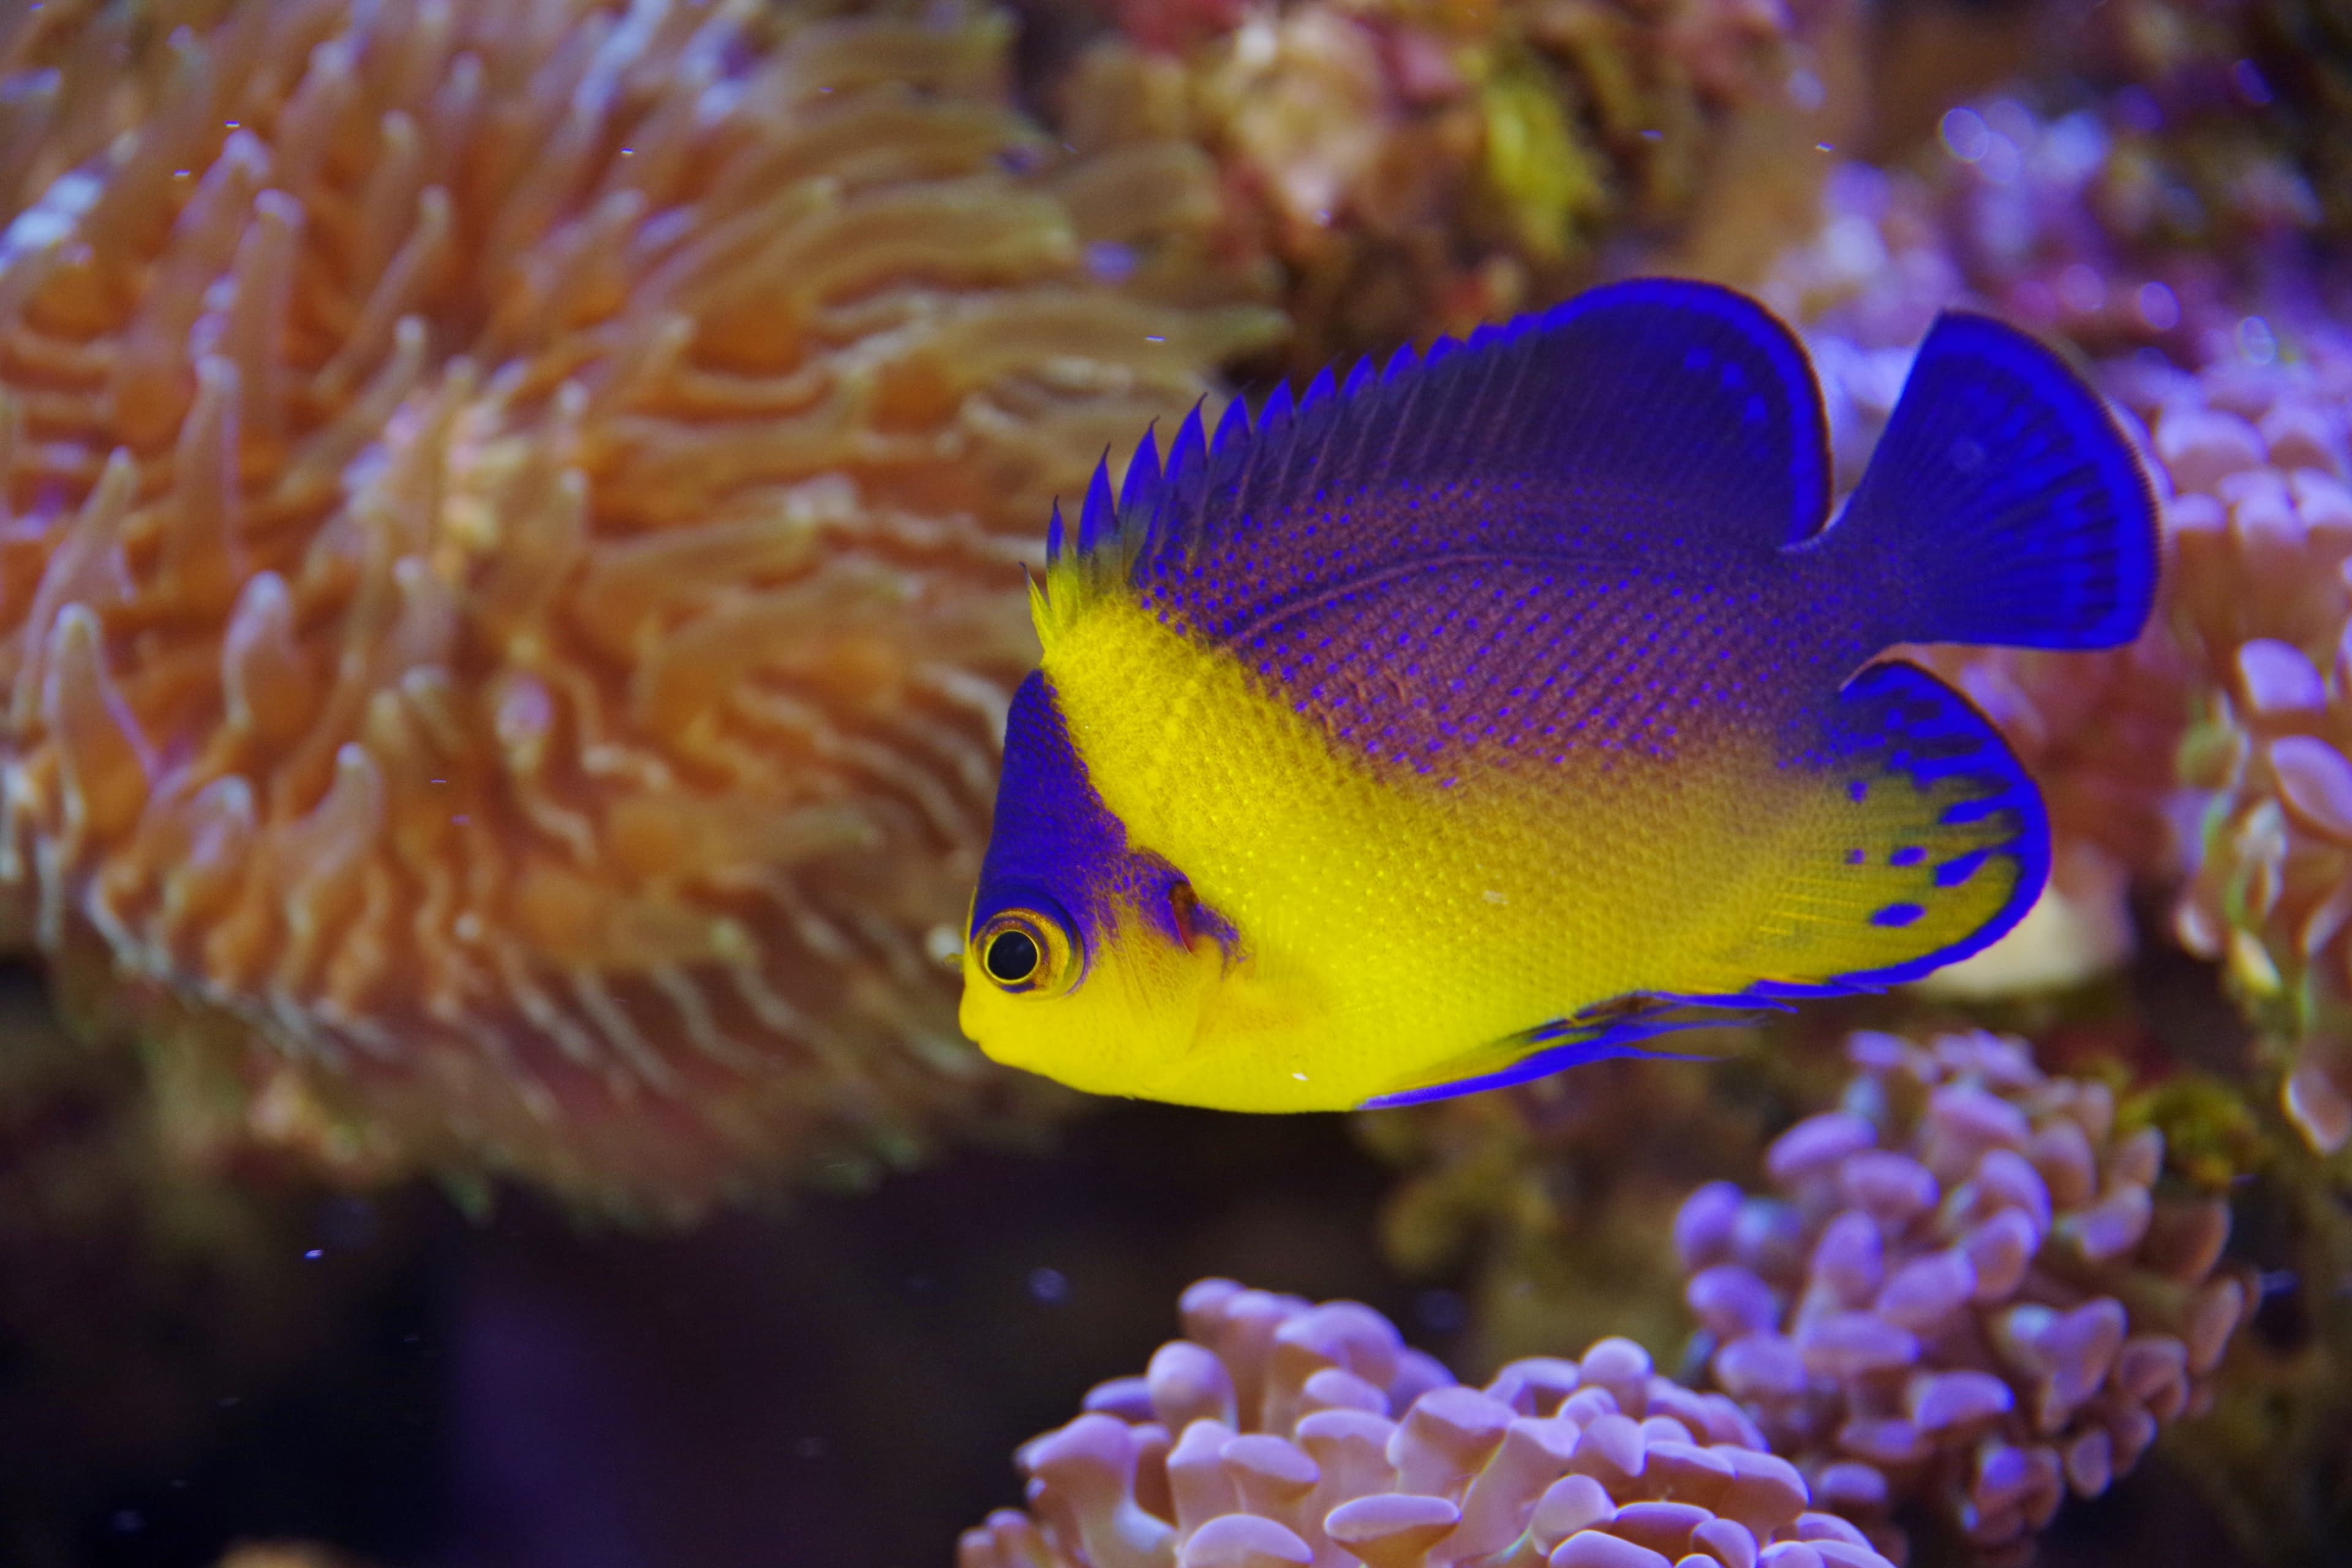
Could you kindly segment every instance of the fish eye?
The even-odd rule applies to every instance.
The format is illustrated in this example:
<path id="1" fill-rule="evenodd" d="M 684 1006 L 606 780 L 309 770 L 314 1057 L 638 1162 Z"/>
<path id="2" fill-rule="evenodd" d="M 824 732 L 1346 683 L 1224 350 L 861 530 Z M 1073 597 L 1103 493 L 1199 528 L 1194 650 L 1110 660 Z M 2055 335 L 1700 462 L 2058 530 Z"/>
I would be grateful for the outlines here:
<path id="1" fill-rule="evenodd" d="M 1029 933 L 1016 926 L 998 931 L 991 939 L 984 955 L 984 964 L 991 977 L 1002 984 L 1016 984 L 1029 982 L 1043 963 L 1043 948 Z"/>
<path id="2" fill-rule="evenodd" d="M 1066 988 L 1076 973 L 1076 952 L 1060 922 L 1034 910 L 1004 910 L 988 920 L 975 934 L 971 944 L 982 972 L 1000 989 L 1013 994 L 1056 993 Z"/>

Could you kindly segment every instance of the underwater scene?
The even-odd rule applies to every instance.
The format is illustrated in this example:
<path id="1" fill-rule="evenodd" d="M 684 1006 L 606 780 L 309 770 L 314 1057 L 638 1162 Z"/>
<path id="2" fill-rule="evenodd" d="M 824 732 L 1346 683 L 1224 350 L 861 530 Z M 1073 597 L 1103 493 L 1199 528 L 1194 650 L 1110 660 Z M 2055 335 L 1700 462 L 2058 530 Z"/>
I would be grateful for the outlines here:
<path id="1" fill-rule="evenodd" d="M 2352 1568 L 2352 6 L 2342 0 L 0 0 L 0 1568 Z"/>

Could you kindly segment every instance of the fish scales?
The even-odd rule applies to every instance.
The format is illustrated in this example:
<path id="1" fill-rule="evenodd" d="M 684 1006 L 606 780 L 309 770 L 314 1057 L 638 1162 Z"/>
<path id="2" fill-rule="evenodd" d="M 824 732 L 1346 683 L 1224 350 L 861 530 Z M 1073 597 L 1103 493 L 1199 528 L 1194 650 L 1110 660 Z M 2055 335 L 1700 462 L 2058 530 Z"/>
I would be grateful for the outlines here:
<path id="1" fill-rule="evenodd" d="M 1666 1027 L 1906 979 L 1981 947 L 2023 915 L 2048 871 L 2047 823 L 2030 779 L 1966 701 L 1921 670 L 1873 657 L 1921 637 L 2087 647 L 2135 634 L 2154 591 L 2154 503 L 2137 460 L 2097 400 L 2032 339 L 1980 317 L 1948 316 L 1929 338 L 1873 469 L 1832 526 L 1821 399 L 1800 346 L 1763 310 L 1726 289 L 1655 279 L 1596 290 L 1550 313 L 1313 388 L 1203 434 L 1196 414 L 1160 458 L 1148 439 L 1117 499 L 1099 472 L 1070 544 L 1057 514 L 1034 603 L 1045 659 L 1014 700 L 994 834 L 968 929 L 964 1026 L 990 1054 L 1087 1089 L 1247 1110 L 1323 1109 L 1462 1091 L 1629 1050 Z"/>

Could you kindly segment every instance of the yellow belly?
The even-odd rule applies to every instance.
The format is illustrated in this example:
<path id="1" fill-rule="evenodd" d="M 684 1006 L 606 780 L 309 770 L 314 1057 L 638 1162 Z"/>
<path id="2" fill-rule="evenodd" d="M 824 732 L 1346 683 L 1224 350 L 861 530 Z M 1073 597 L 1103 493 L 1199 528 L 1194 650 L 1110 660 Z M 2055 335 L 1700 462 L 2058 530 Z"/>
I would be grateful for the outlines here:
<path id="1" fill-rule="evenodd" d="M 1182 638 L 1131 602 L 1103 603 L 1053 640 L 1045 666 L 1090 779 L 1138 847 L 1165 856 L 1243 934 L 1251 963 L 1213 993 L 1190 1042 L 1171 1041 L 1134 1093 L 1234 1110 L 1347 1108 L 1414 1080 L 1437 1064 L 1629 991 L 1737 991 L 1757 977 L 1727 962 L 1780 889 L 1792 838 L 1808 835 L 1806 800 L 1820 782 L 1775 766 L 1761 736 L 1736 733 L 1693 741 L 1672 760 L 1587 749 L 1559 765 L 1491 766 L 1464 773 L 1458 785 L 1340 752 L 1240 660 Z"/>

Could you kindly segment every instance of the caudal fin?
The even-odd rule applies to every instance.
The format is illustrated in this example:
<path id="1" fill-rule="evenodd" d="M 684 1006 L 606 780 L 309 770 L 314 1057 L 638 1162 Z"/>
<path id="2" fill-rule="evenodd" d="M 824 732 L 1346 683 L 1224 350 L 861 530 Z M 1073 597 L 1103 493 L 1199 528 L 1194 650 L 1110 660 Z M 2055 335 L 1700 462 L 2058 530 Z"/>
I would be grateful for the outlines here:
<path id="1" fill-rule="evenodd" d="M 2138 458 L 2098 396 L 2055 354 L 2022 332 L 1988 317 L 1948 311 L 1925 340 L 1888 426 L 1843 517 L 1822 541 L 1829 553 L 1885 585 L 1889 641 L 1997 644 L 2051 648 L 2089 648 L 2124 644 L 2137 636 L 2150 610 L 2159 565 L 2155 497 Z"/>

